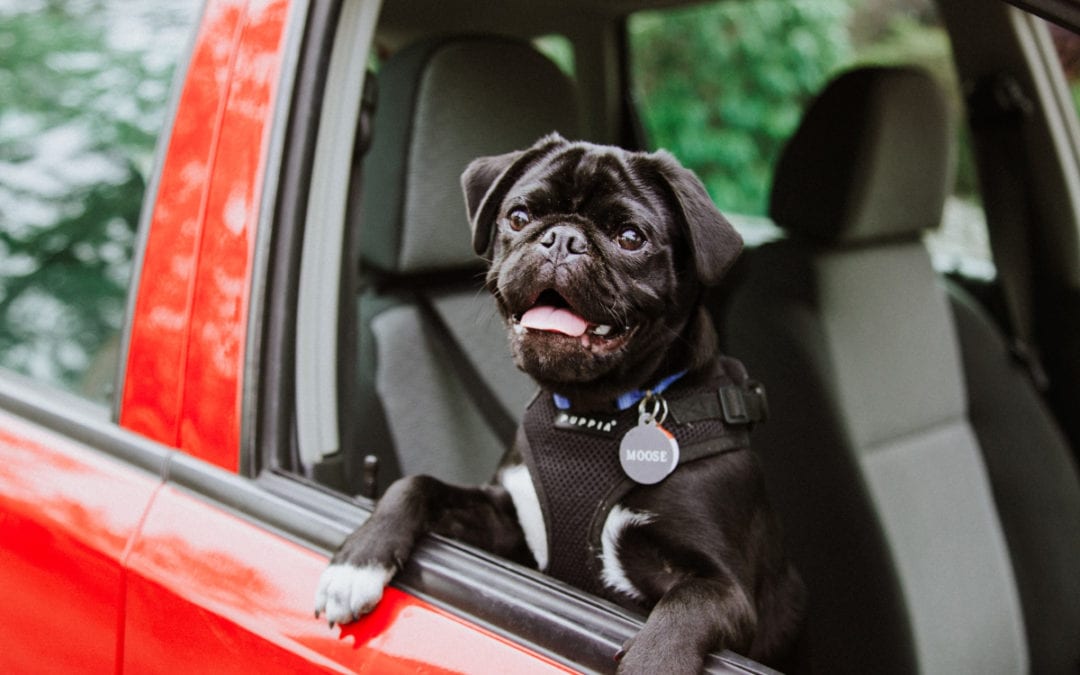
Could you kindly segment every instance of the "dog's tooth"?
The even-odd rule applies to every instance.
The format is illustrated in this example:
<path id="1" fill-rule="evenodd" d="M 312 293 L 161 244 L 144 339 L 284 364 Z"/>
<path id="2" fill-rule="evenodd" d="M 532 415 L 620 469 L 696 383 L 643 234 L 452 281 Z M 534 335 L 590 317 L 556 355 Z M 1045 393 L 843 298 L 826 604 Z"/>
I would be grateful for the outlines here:
<path id="1" fill-rule="evenodd" d="M 514 333 L 520 335 L 525 333 L 527 329 L 519 323 L 514 323 L 512 326 Z"/>
<path id="2" fill-rule="evenodd" d="M 607 335 L 611 332 L 612 328 L 610 325 L 599 325 L 594 327 L 592 331 L 593 334 L 602 337 Z"/>

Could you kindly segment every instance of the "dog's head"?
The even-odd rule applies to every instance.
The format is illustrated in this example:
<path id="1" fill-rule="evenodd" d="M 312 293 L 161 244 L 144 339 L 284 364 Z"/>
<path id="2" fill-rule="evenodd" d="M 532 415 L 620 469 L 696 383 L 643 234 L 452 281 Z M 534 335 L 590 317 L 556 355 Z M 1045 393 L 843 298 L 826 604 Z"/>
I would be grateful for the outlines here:
<path id="1" fill-rule="evenodd" d="M 696 317 L 703 287 L 717 283 L 741 252 L 742 240 L 713 204 L 699 180 L 666 152 L 639 153 L 581 142 L 571 142 L 552 134 L 526 150 L 474 160 L 462 176 L 475 250 L 491 262 L 486 280 L 509 327 L 515 363 L 543 386 L 565 393 L 614 394 L 645 384 L 684 351 L 701 350 L 700 337 L 686 335 L 689 322 Z"/>

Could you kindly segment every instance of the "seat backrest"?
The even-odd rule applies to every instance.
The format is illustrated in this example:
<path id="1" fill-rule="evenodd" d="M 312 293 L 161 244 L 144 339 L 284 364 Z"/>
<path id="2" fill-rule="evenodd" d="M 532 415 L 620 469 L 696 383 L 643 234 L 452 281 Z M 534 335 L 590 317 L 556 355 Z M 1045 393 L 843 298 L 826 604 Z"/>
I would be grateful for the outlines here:
<path id="1" fill-rule="evenodd" d="M 1030 481 L 1034 472 L 1052 482 L 1056 505 L 1068 514 L 1056 524 L 1080 526 L 1080 489 L 1064 441 L 1027 382 L 1002 353 L 968 354 L 992 341 L 992 324 L 972 319 L 972 304 L 957 305 L 932 267 L 920 233 L 938 225 L 951 180 L 950 127 L 945 100 L 928 74 L 905 68 L 866 68 L 840 75 L 810 107 L 777 166 L 770 210 L 788 238 L 752 252 L 722 321 L 726 348 L 768 386 L 772 416 L 754 437 L 796 561 L 811 592 L 805 667 L 820 672 L 1020 673 L 1048 663 L 1077 665 L 1079 587 L 1059 567 L 1064 560 L 1080 563 L 1078 543 L 1053 541 L 1065 532 L 1036 523 L 1041 484 Z M 987 416 L 999 427 L 1005 419 L 1020 428 L 1007 434 L 1010 447 L 988 438 Z M 1039 614 L 1047 610 L 1068 624 L 1072 643 L 1050 644 L 1063 632 Z M 1022 454 L 1028 467 L 1022 477 L 1008 475 Z M 1039 546 L 1053 553 L 1054 564 L 1036 561 Z"/>
<path id="2" fill-rule="evenodd" d="M 417 303 L 423 298 L 441 317 L 477 372 L 516 417 L 536 387 L 514 367 L 494 302 L 482 288 L 483 266 L 473 251 L 460 182 L 462 171 L 473 158 L 523 149 L 553 130 L 574 138 L 578 123 L 575 86 L 551 61 L 527 44 L 502 37 L 444 37 L 412 45 L 389 58 L 378 74 L 379 101 L 374 118 L 372 147 L 366 155 L 358 207 L 359 247 L 365 287 L 359 300 L 359 385 L 357 422 L 362 454 L 380 457 L 379 483 L 383 486 L 401 474 L 428 473 L 454 482 L 475 483 L 488 479 L 505 449 L 451 366 Z"/>

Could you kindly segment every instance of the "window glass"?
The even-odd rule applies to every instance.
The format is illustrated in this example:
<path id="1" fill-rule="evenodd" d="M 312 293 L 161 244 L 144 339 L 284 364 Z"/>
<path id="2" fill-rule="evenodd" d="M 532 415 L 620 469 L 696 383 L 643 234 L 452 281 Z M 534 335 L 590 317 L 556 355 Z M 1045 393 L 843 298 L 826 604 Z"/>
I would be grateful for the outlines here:
<path id="1" fill-rule="evenodd" d="M 0 0 L 0 365 L 106 403 L 112 389 L 140 210 L 151 170 L 157 136 L 162 133 L 172 76 L 199 10 L 199 3 L 183 0 L 137 3 L 120 0 L 46 1 Z"/>
<path id="2" fill-rule="evenodd" d="M 668 148 L 701 176 L 716 203 L 731 215 L 751 243 L 776 236 L 776 230 L 765 217 L 774 166 L 786 139 L 794 132 L 809 101 L 839 72 L 858 65 L 913 64 L 929 69 L 947 92 L 958 121 L 962 105 L 947 36 L 929 0 L 822 0 L 812 3 L 793 3 L 786 0 L 749 0 L 745 2 L 720 2 L 671 11 L 649 11 L 632 16 L 628 25 L 634 93 L 652 146 Z M 954 195 L 947 206 L 942 227 L 927 240 L 938 267 L 984 278 L 993 274 L 984 219 L 976 192 L 976 180 L 966 133 L 959 138 L 960 159 Z"/>

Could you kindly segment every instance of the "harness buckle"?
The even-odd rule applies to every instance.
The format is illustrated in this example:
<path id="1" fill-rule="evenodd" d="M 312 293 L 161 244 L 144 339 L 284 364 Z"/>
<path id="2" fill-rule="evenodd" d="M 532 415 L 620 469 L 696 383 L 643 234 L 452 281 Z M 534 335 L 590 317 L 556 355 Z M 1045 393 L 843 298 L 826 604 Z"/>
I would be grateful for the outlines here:
<path id="1" fill-rule="evenodd" d="M 768 416 L 768 405 L 764 386 L 756 381 L 749 381 L 742 385 L 733 384 L 720 387 L 718 392 L 725 423 L 735 425 L 743 425 L 766 421 Z"/>

